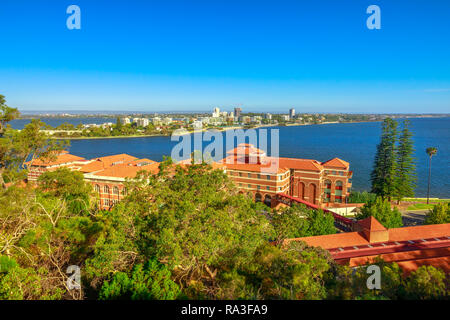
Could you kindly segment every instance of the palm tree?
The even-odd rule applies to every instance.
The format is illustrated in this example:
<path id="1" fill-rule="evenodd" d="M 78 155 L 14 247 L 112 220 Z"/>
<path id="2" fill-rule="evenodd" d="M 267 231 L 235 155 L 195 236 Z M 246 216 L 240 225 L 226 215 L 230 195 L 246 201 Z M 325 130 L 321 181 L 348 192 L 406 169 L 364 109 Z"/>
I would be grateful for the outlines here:
<path id="1" fill-rule="evenodd" d="M 427 204 L 429 204 L 429 198 L 430 188 L 431 170 L 431 164 L 432 156 L 436 154 L 437 152 L 437 148 L 435 147 L 430 147 L 426 149 L 426 153 L 428 154 L 429 158 L 429 168 L 428 183 L 427 200 Z"/>

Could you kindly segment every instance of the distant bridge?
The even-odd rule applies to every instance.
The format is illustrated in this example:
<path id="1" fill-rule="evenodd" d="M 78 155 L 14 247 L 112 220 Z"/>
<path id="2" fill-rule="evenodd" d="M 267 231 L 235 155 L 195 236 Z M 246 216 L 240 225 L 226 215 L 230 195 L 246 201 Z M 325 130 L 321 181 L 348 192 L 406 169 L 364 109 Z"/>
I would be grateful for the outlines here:
<path id="1" fill-rule="evenodd" d="M 295 203 L 302 204 L 312 209 L 318 210 L 322 210 L 325 212 L 331 213 L 333 216 L 335 221 L 335 225 L 338 229 L 346 232 L 353 231 L 354 220 L 350 219 L 324 208 L 320 208 L 320 207 L 312 203 L 306 201 L 302 199 L 290 196 L 286 194 L 281 193 L 277 195 L 277 201 L 286 205 L 291 206 Z"/>

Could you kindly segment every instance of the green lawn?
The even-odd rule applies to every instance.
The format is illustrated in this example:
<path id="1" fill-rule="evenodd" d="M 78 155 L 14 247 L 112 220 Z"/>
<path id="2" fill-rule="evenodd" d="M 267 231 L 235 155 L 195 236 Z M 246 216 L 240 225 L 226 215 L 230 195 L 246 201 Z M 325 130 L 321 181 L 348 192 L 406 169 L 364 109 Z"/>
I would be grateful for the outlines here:
<path id="1" fill-rule="evenodd" d="M 407 210 L 421 210 L 432 209 L 435 204 L 418 203 L 413 205 L 412 205 L 407 208 Z"/>

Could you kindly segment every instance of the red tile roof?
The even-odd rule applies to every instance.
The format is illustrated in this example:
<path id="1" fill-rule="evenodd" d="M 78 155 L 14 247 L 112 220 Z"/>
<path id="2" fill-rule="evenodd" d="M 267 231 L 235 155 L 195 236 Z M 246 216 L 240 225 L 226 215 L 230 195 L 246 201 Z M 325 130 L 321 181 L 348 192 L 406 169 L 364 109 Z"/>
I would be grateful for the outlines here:
<path id="1" fill-rule="evenodd" d="M 153 161 L 152 163 L 144 165 L 137 165 L 138 163 L 134 163 L 120 164 L 114 165 L 93 174 L 95 176 L 103 177 L 124 178 L 134 178 L 139 171 L 147 171 L 151 173 L 157 173 L 159 170 L 159 163 Z"/>
<path id="2" fill-rule="evenodd" d="M 80 171 L 86 173 L 97 172 L 95 171 L 103 170 L 109 167 L 114 164 L 125 163 L 132 162 L 130 161 L 138 160 L 137 158 L 127 154 L 117 154 L 119 155 L 115 155 L 102 157 L 92 159 L 90 163 L 88 163 L 80 168 Z"/>
<path id="3" fill-rule="evenodd" d="M 81 157 L 70 154 L 66 151 L 65 151 L 58 153 L 58 154 L 54 160 L 48 161 L 49 160 L 36 159 L 32 161 L 26 162 L 26 165 L 39 166 L 45 167 L 50 166 L 60 165 L 67 164 L 74 162 L 76 162 L 87 161 L 87 160 Z"/>
<path id="4" fill-rule="evenodd" d="M 319 172 L 323 170 L 321 163 L 315 160 L 309 159 L 284 158 L 280 157 L 279 160 L 281 168 L 282 167 L 293 169 L 310 171 L 314 171 Z"/>
<path id="5" fill-rule="evenodd" d="M 364 228 L 372 231 L 381 231 L 388 230 L 379 222 L 373 217 L 371 216 L 369 217 L 358 221 L 358 224 Z"/>
<path id="6" fill-rule="evenodd" d="M 398 228 L 388 229 L 389 233 L 389 241 L 402 241 L 423 239 L 441 237 L 446 236 L 450 236 L 450 223 L 445 224 L 425 225 Z"/>
<path id="7" fill-rule="evenodd" d="M 326 167 L 330 167 L 344 169 L 348 169 L 350 164 L 347 162 L 338 158 L 334 158 L 332 159 L 322 163 L 323 166 Z"/>

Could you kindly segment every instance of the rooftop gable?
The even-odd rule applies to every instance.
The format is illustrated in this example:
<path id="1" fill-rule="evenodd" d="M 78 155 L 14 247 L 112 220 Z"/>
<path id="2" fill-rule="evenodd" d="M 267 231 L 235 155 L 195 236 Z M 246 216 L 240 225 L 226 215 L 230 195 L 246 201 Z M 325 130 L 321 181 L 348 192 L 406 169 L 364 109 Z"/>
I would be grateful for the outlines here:
<path id="1" fill-rule="evenodd" d="M 322 163 L 322 164 L 324 167 L 328 167 L 344 169 L 348 169 L 350 164 L 347 162 L 341 159 L 337 158 L 334 158 L 327 161 Z"/>

